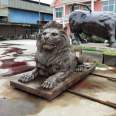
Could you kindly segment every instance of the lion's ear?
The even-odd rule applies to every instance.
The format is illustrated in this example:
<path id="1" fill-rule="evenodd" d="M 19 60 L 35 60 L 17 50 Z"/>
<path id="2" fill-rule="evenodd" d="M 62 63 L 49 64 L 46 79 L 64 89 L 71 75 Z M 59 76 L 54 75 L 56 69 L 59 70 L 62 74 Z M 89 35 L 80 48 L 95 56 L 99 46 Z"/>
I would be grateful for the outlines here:
<path id="1" fill-rule="evenodd" d="M 67 26 L 66 26 L 63 28 L 66 33 L 67 31 Z"/>
<path id="2" fill-rule="evenodd" d="M 36 37 L 40 39 L 42 34 L 43 33 L 37 33 Z"/>
<path id="3" fill-rule="evenodd" d="M 66 34 L 68 29 L 66 25 L 63 29 Z"/>

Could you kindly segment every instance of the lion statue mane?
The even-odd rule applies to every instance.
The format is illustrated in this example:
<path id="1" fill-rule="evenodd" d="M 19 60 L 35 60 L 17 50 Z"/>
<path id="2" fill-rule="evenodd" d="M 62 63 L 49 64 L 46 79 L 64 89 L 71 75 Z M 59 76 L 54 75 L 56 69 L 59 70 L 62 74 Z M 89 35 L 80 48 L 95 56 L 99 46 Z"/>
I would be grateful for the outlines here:
<path id="1" fill-rule="evenodd" d="M 48 89 L 52 89 L 53 88 L 60 82 L 67 78 L 68 78 L 68 76 L 71 72 L 75 71 L 76 65 L 78 64 L 77 60 L 78 62 L 77 58 L 73 52 L 71 52 L 70 45 L 70 43 L 67 35 L 64 29 L 61 24 L 57 23 L 54 21 L 47 23 L 43 28 L 42 32 L 39 35 L 37 39 L 37 45 L 36 43 L 37 49 L 35 59 L 36 63 L 36 67 L 35 68 L 32 72 L 31 74 L 27 75 L 23 75 L 19 80 L 19 81 L 24 83 L 29 82 L 35 79 L 44 78 L 45 78 L 45 80 L 41 85 L 41 87 Z"/>

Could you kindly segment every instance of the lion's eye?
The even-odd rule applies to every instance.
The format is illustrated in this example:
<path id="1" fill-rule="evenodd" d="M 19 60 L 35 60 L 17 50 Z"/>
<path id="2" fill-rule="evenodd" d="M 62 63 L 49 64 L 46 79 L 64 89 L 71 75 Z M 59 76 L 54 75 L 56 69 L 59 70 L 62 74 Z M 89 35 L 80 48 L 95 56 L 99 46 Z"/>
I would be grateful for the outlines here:
<path id="1" fill-rule="evenodd" d="M 46 35 L 48 33 L 44 32 L 43 31 L 43 35 Z"/>
<path id="2" fill-rule="evenodd" d="M 59 34 L 55 33 L 52 33 L 53 36 L 57 36 Z"/>

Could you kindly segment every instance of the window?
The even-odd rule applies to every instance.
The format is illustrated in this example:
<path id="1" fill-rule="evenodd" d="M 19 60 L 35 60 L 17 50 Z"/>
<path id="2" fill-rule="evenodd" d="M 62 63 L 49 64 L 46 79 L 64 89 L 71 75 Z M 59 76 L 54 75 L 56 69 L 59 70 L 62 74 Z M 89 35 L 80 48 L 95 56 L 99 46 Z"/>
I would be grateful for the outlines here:
<path id="1" fill-rule="evenodd" d="M 109 11 L 113 11 L 114 7 L 114 5 L 109 5 Z"/>
<path id="2" fill-rule="evenodd" d="M 103 1 L 103 5 L 108 5 L 108 1 Z"/>
<path id="3" fill-rule="evenodd" d="M 91 8 L 91 3 L 85 3 L 89 8 L 90 10 Z M 83 6 L 83 10 L 87 10 L 88 12 L 88 8 L 85 6 Z"/>
<path id="4" fill-rule="evenodd" d="M 56 18 L 61 18 L 63 15 L 63 7 L 59 7 L 61 8 L 57 8 L 55 9 L 56 13 Z"/>
<path id="5" fill-rule="evenodd" d="M 74 10 L 87 10 L 88 11 L 87 7 L 82 5 L 78 5 L 78 4 L 74 6 Z M 91 10 L 91 4 L 89 3 L 84 3 L 90 8 Z"/>
<path id="6" fill-rule="evenodd" d="M 75 5 L 74 8 L 74 10 L 78 10 L 81 9 L 80 5 Z"/>
<path id="7" fill-rule="evenodd" d="M 108 11 L 115 12 L 116 14 L 116 0 L 103 0 L 103 9 L 104 11 Z"/>
<path id="8" fill-rule="evenodd" d="M 114 4 L 115 0 L 109 0 L 109 4 L 112 5 Z"/>

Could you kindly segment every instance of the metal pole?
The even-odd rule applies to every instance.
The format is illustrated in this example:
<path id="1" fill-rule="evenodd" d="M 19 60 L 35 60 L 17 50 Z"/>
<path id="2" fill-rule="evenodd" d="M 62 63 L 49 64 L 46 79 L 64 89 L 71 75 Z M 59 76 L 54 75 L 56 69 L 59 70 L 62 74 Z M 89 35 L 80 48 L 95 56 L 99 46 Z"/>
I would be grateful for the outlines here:
<path id="1" fill-rule="evenodd" d="M 94 0 L 91 0 L 91 10 L 93 13 L 94 9 Z"/>
<path id="2" fill-rule="evenodd" d="M 41 21 L 40 12 L 40 0 L 39 1 L 39 24 L 38 22 L 39 30 L 39 34 L 40 32 L 40 19 Z"/>

